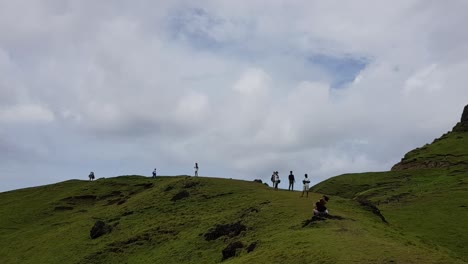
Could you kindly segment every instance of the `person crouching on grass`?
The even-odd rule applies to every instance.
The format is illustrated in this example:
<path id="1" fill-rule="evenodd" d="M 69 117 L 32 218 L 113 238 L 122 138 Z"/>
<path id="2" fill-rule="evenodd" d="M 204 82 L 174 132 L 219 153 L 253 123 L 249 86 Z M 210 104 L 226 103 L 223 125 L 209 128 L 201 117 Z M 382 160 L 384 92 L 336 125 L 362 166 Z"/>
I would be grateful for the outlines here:
<path id="1" fill-rule="evenodd" d="M 328 215 L 328 210 L 326 206 L 326 204 L 329 200 L 329 196 L 328 198 L 325 194 L 320 200 L 316 202 L 314 210 L 314 216 L 324 216 Z"/>

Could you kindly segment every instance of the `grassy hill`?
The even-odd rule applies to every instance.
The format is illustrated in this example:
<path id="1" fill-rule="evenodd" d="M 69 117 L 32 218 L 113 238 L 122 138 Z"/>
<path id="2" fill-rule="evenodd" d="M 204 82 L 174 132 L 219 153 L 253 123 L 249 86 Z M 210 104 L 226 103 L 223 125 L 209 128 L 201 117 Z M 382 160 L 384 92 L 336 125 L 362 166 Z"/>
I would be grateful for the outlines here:
<path id="1" fill-rule="evenodd" d="M 347 174 L 331 178 L 312 187 L 312 190 L 355 200 L 368 200 L 375 204 L 393 227 L 398 229 L 406 235 L 412 235 L 429 245 L 436 245 L 449 251 L 452 257 L 468 261 L 468 127 L 468 107 L 465 107 L 461 122 L 456 125 L 453 130 L 445 134 L 431 143 L 407 153 L 401 161 L 393 167 L 392 171 L 386 172 Z"/>
<path id="2" fill-rule="evenodd" d="M 463 263 L 463 253 L 456 252 L 444 243 L 436 243 L 417 232 L 405 232 L 407 226 L 401 226 L 406 215 L 397 215 L 402 209 L 389 203 L 384 212 L 389 224 L 384 223 L 371 209 L 350 198 L 353 194 L 337 196 L 333 195 L 329 204 L 330 211 L 337 219 L 310 221 L 314 202 L 321 196 L 317 193 L 311 193 L 308 198 L 300 198 L 300 192 L 276 191 L 262 184 L 237 180 L 183 176 L 150 178 L 138 176 L 122 176 L 92 182 L 73 180 L 51 185 L 0 193 L 0 253 L 1 263 L 217 263 L 450 263 Z M 94 239 L 90 238 L 90 230 L 99 219 L 111 228 L 111 232 Z M 464 203 L 460 200 L 447 208 L 449 212 Z M 462 235 L 461 245 L 466 244 L 466 235 Z M 393 181 L 391 176 L 378 178 Z M 449 177 L 460 179 L 460 173 Z M 455 217 L 449 224 L 459 221 Z M 418 182 L 424 182 L 421 175 Z M 462 233 L 460 228 L 453 231 Z"/>

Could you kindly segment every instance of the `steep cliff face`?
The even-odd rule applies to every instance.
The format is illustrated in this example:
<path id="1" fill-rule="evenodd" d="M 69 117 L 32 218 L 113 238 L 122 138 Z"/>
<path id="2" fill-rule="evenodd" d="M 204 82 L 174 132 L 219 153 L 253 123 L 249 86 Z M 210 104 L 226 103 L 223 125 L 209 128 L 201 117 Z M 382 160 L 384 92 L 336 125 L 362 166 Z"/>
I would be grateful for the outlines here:
<path id="1" fill-rule="evenodd" d="M 452 131 L 457 132 L 468 132 L 468 105 L 466 106 L 465 106 L 460 122 L 456 124 Z"/>
<path id="2" fill-rule="evenodd" d="M 438 168 L 443 168 L 460 165 L 468 165 L 468 105 L 465 106 L 460 120 L 451 131 L 434 140 L 431 144 L 427 144 L 421 148 L 417 148 L 407 153 L 401 161 L 393 166 L 391 170 L 396 171 L 411 169 Z"/>

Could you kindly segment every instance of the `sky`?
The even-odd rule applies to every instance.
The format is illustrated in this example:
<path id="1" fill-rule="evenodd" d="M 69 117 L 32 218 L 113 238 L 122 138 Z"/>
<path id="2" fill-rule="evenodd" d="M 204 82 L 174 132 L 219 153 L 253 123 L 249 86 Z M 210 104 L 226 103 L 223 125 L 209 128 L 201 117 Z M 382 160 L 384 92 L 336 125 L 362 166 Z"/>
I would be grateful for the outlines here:
<path id="1" fill-rule="evenodd" d="M 277 171 L 284 180 L 292 169 L 299 180 L 307 172 L 313 184 L 343 173 L 388 170 L 410 150 L 428 143 L 450 130 L 459 121 L 463 108 L 468 102 L 468 15 L 468 0 L 322 1 L 304 0 L 226 1 L 22 0 L 0 0 L 0 192 L 72 179 L 86 179 L 90 171 L 94 171 L 97 178 L 136 174 L 149 176 L 155 167 L 160 175 L 193 174 L 194 163 L 198 162 L 201 176 L 269 181 L 272 171 Z"/>

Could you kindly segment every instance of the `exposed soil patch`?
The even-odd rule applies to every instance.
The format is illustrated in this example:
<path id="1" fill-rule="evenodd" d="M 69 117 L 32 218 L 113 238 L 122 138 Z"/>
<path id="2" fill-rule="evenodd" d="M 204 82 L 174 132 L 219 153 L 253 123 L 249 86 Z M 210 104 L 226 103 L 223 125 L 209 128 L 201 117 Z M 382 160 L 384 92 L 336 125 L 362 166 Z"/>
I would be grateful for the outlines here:
<path id="1" fill-rule="evenodd" d="M 231 243 L 222 251 L 223 258 L 222 259 L 223 261 L 230 258 L 237 256 L 241 251 L 244 246 L 242 242 L 238 241 Z"/>
<path id="2" fill-rule="evenodd" d="M 71 210 L 75 209 L 73 207 L 65 206 L 56 206 L 54 209 L 54 211 L 64 211 Z"/>
<path id="3" fill-rule="evenodd" d="M 363 199 L 358 199 L 359 204 L 376 215 L 380 217 L 383 222 L 388 224 L 388 223 L 385 218 L 381 213 L 379 209 L 378 209 L 376 205 L 374 205 L 371 201 Z"/>
<path id="4" fill-rule="evenodd" d="M 321 216 L 315 215 L 310 219 L 308 219 L 304 221 L 303 220 L 302 227 L 305 227 L 313 223 L 320 221 L 324 221 L 328 219 L 337 220 L 345 220 L 346 218 L 340 216 L 334 215 L 333 215 L 327 214 L 329 215 L 323 215 Z"/>
<path id="5" fill-rule="evenodd" d="M 186 182 L 183 186 L 183 188 L 192 188 L 197 186 L 200 185 L 200 182 L 192 181 L 188 181 L 190 182 Z"/>
<path id="6" fill-rule="evenodd" d="M 164 190 L 164 192 L 168 192 L 174 189 L 175 187 L 171 185 L 167 186 Z"/>
<path id="7" fill-rule="evenodd" d="M 93 239 L 97 238 L 103 235 L 110 233 L 112 230 L 112 226 L 109 225 L 98 219 L 90 231 L 90 237 Z"/>
<path id="8" fill-rule="evenodd" d="M 97 196 L 93 195 L 82 195 L 80 196 L 73 196 L 62 199 L 62 201 L 65 201 L 70 204 L 85 203 L 94 202 L 97 198 Z"/>
<path id="9" fill-rule="evenodd" d="M 217 225 L 206 233 L 204 234 L 205 240 L 209 241 L 211 240 L 215 240 L 220 237 L 223 236 L 234 237 L 239 235 L 242 231 L 246 231 L 247 227 L 239 222 L 238 222 L 231 224 Z"/>
<path id="10" fill-rule="evenodd" d="M 254 242 L 250 244 L 247 248 L 247 252 L 249 253 L 255 250 L 257 246 L 257 242 Z"/>
<path id="11" fill-rule="evenodd" d="M 99 200 L 104 200 L 111 197 L 119 196 L 123 195 L 121 191 L 113 191 L 110 193 L 99 197 Z"/>
<path id="12" fill-rule="evenodd" d="M 227 192 L 229 193 L 224 193 L 212 195 L 203 195 L 200 197 L 206 198 L 204 199 L 209 199 L 216 198 L 224 196 L 234 194 L 231 192 Z"/>
<path id="13" fill-rule="evenodd" d="M 124 212 L 122 215 L 122 216 L 126 216 L 131 215 L 135 212 L 132 211 L 126 211 L 128 212 Z"/>
<path id="14" fill-rule="evenodd" d="M 182 199 L 187 198 L 190 196 L 189 192 L 185 190 L 181 191 L 172 197 L 171 201 L 177 201 Z"/>
<path id="15" fill-rule="evenodd" d="M 251 208 L 248 208 L 244 210 L 243 211 L 240 217 L 243 218 L 249 215 L 254 213 L 258 213 L 259 211 L 259 209 L 253 207 L 249 207 Z"/>
<path id="16" fill-rule="evenodd" d="M 259 204 L 262 205 L 266 205 L 271 203 L 272 202 L 268 200 L 266 201 L 265 201 Z"/>
<path id="17" fill-rule="evenodd" d="M 155 185 L 152 183 L 144 183 L 140 184 L 137 184 L 133 186 L 139 187 L 143 187 L 144 189 L 148 189 L 153 187 Z"/>
<path id="18" fill-rule="evenodd" d="M 379 200 L 378 204 L 383 203 L 388 204 L 394 202 L 400 202 L 400 201 L 405 199 L 406 198 L 410 198 L 415 196 L 409 193 L 402 193 L 400 194 L 389 197 L 383 201 L 381 203 Z"/>
<path id="19" fill-rule="evenodd" d="M 174 230 L 165 229 L 158 227 L 159 228 L 152 229 L 145 232 L 121 241 L 118 241 L 108 244 L 104 250 L 93 253 L 85 258 L 81 263 L 91 264 L 92 263 L 111 263 L 108 258 L 115 253 L 124 253 L 129 250 L 136 246 L 141 246 L 149 243 L 154 244 L 159 244 L 175 238 L 178 232 Z"/>
<path id="20" fill-rule="evenodd" d="M 105 204 L 106 206 L 115 204 L 120 205 L 126 202 L 127 200 L 124 198 L 118 198 L 116 199 L 108 200 L 107 204 Z"/>

